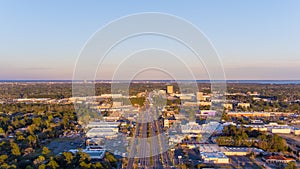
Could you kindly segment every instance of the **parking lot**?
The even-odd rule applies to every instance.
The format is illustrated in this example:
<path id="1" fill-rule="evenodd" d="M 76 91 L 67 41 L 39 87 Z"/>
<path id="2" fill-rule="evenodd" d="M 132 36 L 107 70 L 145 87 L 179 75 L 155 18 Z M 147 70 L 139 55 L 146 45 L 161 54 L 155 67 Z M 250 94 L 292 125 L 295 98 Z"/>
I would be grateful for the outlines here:
<path id="1" fill-rule="evenodd" d="M 227 156 L 229 157 L 231 162 L 232 168 L 234 168 L 239 169 L 237 168 L 244 169 L 258 169 L 262 168 L 260 167 L 254 163 L 248 158 L 250 157 L 242 156 Z"/>
<path id="2" fill-rule="evenodd" d="M 59 138 L 54 140 L 50 142 L 47 146 L 51 151 L 54 154 L 58 154 L 62 152 L 67 151 L 71 149 L 83 148 L 84 144 L 84 139 L 82 137 L 78 137 L 76 138 Z"/>

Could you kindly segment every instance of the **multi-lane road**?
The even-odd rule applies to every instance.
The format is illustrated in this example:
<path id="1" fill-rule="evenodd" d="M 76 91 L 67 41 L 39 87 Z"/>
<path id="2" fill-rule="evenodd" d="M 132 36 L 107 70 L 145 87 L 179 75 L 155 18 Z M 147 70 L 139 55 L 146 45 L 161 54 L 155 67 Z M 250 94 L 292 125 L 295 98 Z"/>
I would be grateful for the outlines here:
<path id="1" fill-rule="evenodd" d="M 145 108 L 146 110 L 140 113 L 137 121 L 136 126 L 135 132 L 129 150 L 128 162 L 126 168 L 129 169 L 135 168 L 140 169 L 144 169 L 167 168 L 165 169 L 171 168 L 172 164 L 168 151 L 167 138 L 163 131 L 161 123 L 158 119 L 159 115 L 159 110 L 154 105 L 146 104 Z"/>

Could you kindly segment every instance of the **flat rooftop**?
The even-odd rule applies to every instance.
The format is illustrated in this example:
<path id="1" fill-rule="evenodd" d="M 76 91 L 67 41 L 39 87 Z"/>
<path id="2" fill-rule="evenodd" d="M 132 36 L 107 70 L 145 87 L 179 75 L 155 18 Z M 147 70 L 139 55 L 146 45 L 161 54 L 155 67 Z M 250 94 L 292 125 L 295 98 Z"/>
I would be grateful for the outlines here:
<path id="1" fill-rule="evenodd" d="M 214 158 L 220 158 L 218 159 L 223 158 L 228 158 L 226 155 L 221 152 L 203 152 L 199 154 L 201 155 L 201 156 L 205 158 L 211 158 L 209 159 Z"/>
<path id="2" fill-rule="evenodd" d="M 110 132 L 114 132 L 114 130 L 113 129 L 105 128 L 94 128 L 90 129 L 87 133 L 87 134 L 90 133 L 97 133 Z"/>

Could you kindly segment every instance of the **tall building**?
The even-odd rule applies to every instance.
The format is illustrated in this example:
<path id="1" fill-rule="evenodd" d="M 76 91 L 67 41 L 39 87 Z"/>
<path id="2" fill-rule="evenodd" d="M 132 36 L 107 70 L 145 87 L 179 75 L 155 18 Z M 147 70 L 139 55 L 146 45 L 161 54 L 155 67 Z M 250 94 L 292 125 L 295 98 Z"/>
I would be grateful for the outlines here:
<path id="1" fill-rule="evenodd" d="M 197 100 L 204 101 L 205 99 L 203 96 L 203 92 L 197 92 L 196 94 Z"/>
<path id="2" fill-rule="evenodd" d="M 173 86 L 172 85 L 168 85 L 167 88 L 167 92 L 168 94 L 172 94 L 173 92 Z"/>

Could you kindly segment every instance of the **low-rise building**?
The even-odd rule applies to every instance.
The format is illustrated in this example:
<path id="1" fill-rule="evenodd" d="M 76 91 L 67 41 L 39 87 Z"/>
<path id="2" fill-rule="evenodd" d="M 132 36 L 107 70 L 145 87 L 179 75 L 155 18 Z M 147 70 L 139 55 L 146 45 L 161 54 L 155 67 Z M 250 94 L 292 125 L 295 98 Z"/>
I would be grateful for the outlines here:
<path id="1" fill-rule="evenodd" d="M 256 154 L 259 154 L 264 152 L 263 150 L 255 148 L 243 147 L 220 147 L 221 152 L 222 152 L 227 156 L 245 156 L 251 153 L 252 152 Z"/>
<path id="2" fill-rule="evenodd" d="M 244 125 L 244 127 L 249 128 L 251 128 L 251 130 L 255 130 L 265 132 L 269 129 L 266 127 L 264 126 L 266 125 Z"/>
<path id="3" fill-rule="evenodd" d="M 105 149 L 83 149 L 82 152 L 85 153 L 89 154 L 89 155 L 92 161 L 93 160 L 100 160 L 104 158 L 106 151 Z M 70 150 L 68 151 L 74 154 L 78 152 L 80 150 L 76 149 L 74 150 Z"/>
<path id="4" fill-rule="evenodd" d="M 210 122 L 203 124 L 202 125 L 202 133 L 217 133 L 221 134 L 223 131 L 223 124 L 222 126 L 219 122 L 215 121 L 210 121 Z"/>
<path id="5" fill-rule="evenodd" d="M 229 159 L 226 155 L 221 152 L 200 152 L 200 155 L 204 163 L 208 163 L 221 164 L 227 164 L 229 163 Z"/>
<path id="6" fill-rule="evenodd" d="M 195 122 L 190 122 L 184 125 L 181 125 L 182 134 L 183 133 L 187 134 L 192 133 L 201 133 L 202 131 L 202 126 Z"/>
<path id="7" fill-rule="evenodd" d="M 120 111 L 114 111 L 108 116 L 102 118 L 107 122 L 111 122 L 118 121 L 120 118 L 122 114 Z M 114 125 L 119 125 L 117 123 Z"/>
<path id="8" fill-rule="evenodd" d="M 220 123 L 215 121 L 211 121 L 211 122 L 200 125 L 198 123 L 194 122 L 190 122 L 184 125 L 181 125 L 181 129 L 182 133 L 187 134 L 192 134 L 209 133 L 218 132 L 222 132 L 223 127 Z"/>
<path id="9" fill-rule="evenodd" d="M 273 127 L 275 128 L 271 128 L 271 133 L 276 134 L 274 133 L 281 134 L 287 134 L 291 133 L 291 128 L 287 127 Z"/>
<path id="10" fill-rule="evenodd" d="M 117 107 L 121 107 L 123 104 L 123 102 L 118 102 L 114 101 L 112 106 L 115 108 Z"/>
<path id="11" fill-rule="evenodd" d="M 220 152 L 220 147 L 216 144 L 200 144 L 199 147 L 199 151 L 202 152 Z"/>
<path id="12" fill-rule="evenodd" d="M 184 137 L 181 135 L 169 135 L 169 140 L 168 141 L 169 145 L 174 145 L 182 142 L 182 140 L 186 137 Z"/>
<path id="13" fill-rule="evenodd" d="M 241 116 L 248 117 L 269 117 L 271 116 L 270 112 L 228 112 L 227 114 L 228 116 L 237 117 L 243 117 Z"/>
<path id="14" fill-rule="evenodd" d="M 217 112 L 214 110 L 201 110 L 200 113 L 200 115 L 205 116 L 216 116 Z"/>
<path id="15" fill-rule="evenodd" d="M 292 130 L 292 133 L 294 133 L 294 135 L 300 135 L 300 129 L 299 128 L 295 128 L 295 126 Z"/>
<path id="16" fill-rule="evenodd" d="M 265 161 L 267 162 L 265 163 L 281 163 L 285 164 L 296 160 L 292 158 L 288 158 L 284 156 L 280 155 L 268 155 L 270 156 L 265 156 L 261 158 Z"/>
<path id="17" fill-rule="evenodd" d="M 87 128 L 95 128 L 106 129 L 110 129 L 116 132 L 118 132 L 118 127 L 119 129 L 120 122 L 112 122 L 100 121 L 98 122 L 90 122 L 87 126 Z"/>
<path id="18" fill-rule="evenodd" d="M 168 117 L 164 119 L 164 127 L 168 127 L 172 126 L 173 123 L 176 122 L 176 118 L 173 116 L 169 117 Z"/>
<path id="19" fill-rule="evenodd" d="M 185 101 L 182 105 L 186 107 L 193 106 L 198 106 L 198 103 L 196 102 L 189 101 Z"/>
<path id="20" fill-rule="evenodd" d="M 204 101 L 205 99 L 203 96 L 204 93 L 202 92 L 197 92 L 196 95 L 197 100 Z"/>
<path id="21" fill-rule="evenodd" d="M 251 124 L 263 124 L 265 123 L 261 120 L 251 120 Z"/>
<path id="22" fill-rule="evenodd" d="M 115 131 L 111 129 L 99 128 L 93 128 L 89 130 L 86 134 L 87 137 L 90 138 L 97 138 L 101 137 L 108 138 L 116 137 L 118 133 L 118 132 Z"/>
<path id="23" fill-rule="evenodd" d="M 203 101 L 197 103 L 201 106 L 211 106 L 211 102 Z"/>

